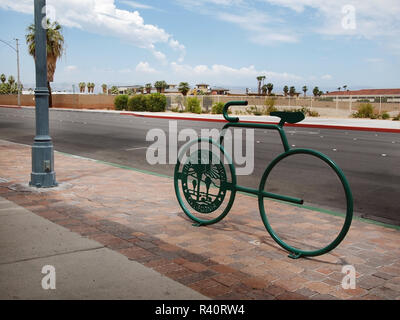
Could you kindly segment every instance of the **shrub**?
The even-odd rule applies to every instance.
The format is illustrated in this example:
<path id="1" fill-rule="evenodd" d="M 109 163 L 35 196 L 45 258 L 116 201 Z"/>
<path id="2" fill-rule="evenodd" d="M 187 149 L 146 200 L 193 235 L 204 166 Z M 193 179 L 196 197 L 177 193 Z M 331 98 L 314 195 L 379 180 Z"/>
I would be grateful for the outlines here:
<path id="1" fill-rule="evenodd" d="M 320 115 L 317 111 L 313 111 L 309 108 L 305 107 L 300 107 L 302 108 L 293 108 L 286 111 L 295 112 L 301 112 L 306 116 L 315 117 L 319 117 Z"/>
<path id="2" fill-rule="evenodd" d="M 387 112 L 383 112 L 381 116 L 383 120 L 386 120 L 390 118 L 390 116 Z"/>
<path id="3" fill-rule="evenodd" d="M 397 116 L 392 119 L 394 121 L 399 121 L 400 119 L 400 112 Z"/>
<path id="4" fill-rule="evenodd" d="M 220 102 L 215 103 L 212 107 L 212 114 L 221 114 L 223 113 L 224 103 Z"/>
<path id="5" fill-rule="evenodd" d="M 128 101 L 129 98 L 128 95 L 119 95 L 115 97 L 114 101 L 114 105 L 116 110 L 122 110 L 127 109 Z"/>
<path id="6" fill-rule="evenodd" d="M 187 99 L 187 103 L 186 110 L 188 112 L 194 113 L 201 114 L 202 110 L 200 103 L 200 99 L 199 101 L 196 97 L 191 97 Z"/>
<path id="7" fill-rule="evenodd" d="M 154 93 L 147 96 L 146 97 L 146 111 L 155 112 L 163 112 L 166 110 L 167 102 L 167 98 L 163 95 L 159 93 Z"/>
<path id="8" fill-rule="evenodd" d="M 127 106 L 129 111 L 146 111 L 147 107 L 147 101 L 146 96 L 142 95 L 136 95 L 131 97 L 130 97 L 128 101 L 128 105 Z"/>
<path id="9" fill-rule="evenodd" d="M 377 117 L 374 115 L 374 111 L 373 107 L 370 103 L 366 103 L 360 105 L 357 112 L 353 114 L 353 117 L 356 118 L 370 118 L 372 119 Z"/>
<path id="10" fill-rule="evenodd" d="M 279 110 L 275 107 L 275 103 L 276 99 L 272 98 L 267 98 L 265 101 L 266 109 L 264 109 L 264 114 L 269 115 L 270 115 L 271 112 L 275 112 Z"/>

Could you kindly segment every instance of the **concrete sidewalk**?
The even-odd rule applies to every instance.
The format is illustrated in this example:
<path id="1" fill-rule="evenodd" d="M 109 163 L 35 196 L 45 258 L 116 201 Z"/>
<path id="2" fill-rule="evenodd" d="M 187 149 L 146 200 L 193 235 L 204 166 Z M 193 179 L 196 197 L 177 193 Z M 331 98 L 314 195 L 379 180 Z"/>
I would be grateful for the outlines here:
<path id="1" fill-rule="evenodd" d="M 125 256 L 110 249 L 96 241 L 85 238 L 33 213 L 28 210 L 0 197 L 0 299 L 152 299 L 205 299 L 204 296 L 142 265 L 137 262 L 128 260 Z M 42 278 L 47 275 L 42 273 L 42 268 L 47 265 L 55 266 L 56 275 L 56 290 L 46 290 L 42 288 Z"/>
<path id="2" fill-rule="evenodd" d="M 322 256 L 292 260 L 270 237 L 261 222 L 256 198 L 237 193 L 235 204 L 227 217 L 217 224 L 196 229 L 177 204 L 172 179 L 83 158 L 55 152 L 55 166 L 59 187 L 52 189 L 34 189 L 27 186 L 31 168 L 31 147 L 0 140 L 0 196 L 24 208 L 13 210 L 12 215 L 3 209 L 0 219 L 1 244 L 0 257 L 0 279 L 1 297 L 8 298 L 133 298 L 183 298 L 242 299 L 400 299 L 400 228 L 355 219 L 345 240 L 334 250 Z M 278 233 L 289 231 L 287 237 L 303 246 L 314 246 L 337 234 L 337 228 L 343 221 L 342 217 L 269 201 L 268 214 Z M 57 290 L 46 292 L 39 285 L 43 276 L 40 272 L 44 264 L 55 265 L 57 272 Z M 344 275 L 341 268 L 351 264 L 356 270 L 356 288 L 345 290 L 341 285 Z M 4 206 L 14 205 L 3 201 Z"/>

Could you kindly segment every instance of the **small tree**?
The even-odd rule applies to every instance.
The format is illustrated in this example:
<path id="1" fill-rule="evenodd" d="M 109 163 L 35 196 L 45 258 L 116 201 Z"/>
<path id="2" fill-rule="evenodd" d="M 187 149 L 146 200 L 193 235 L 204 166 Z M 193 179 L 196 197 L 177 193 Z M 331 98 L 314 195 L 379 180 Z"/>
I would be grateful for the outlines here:
<path id="1" fill-rule="evenodd" d="M 86 88 L 86 83 L 85 82 L 81 82 L 79 83 L 80 93 L 84 93 Z"/>
<path id="2" fill-rule="evenodd" d="M 319 88 L 320 87 L 315 87 L 313 90 L 313 94 L 315 97 L 319 96 L 320 91 Z"/>
<path id="3" fill-rule="evenodd" d="M 127 110 L 128 100 L 129 99 L 128 95 L 119 95 L 115 97 L 114 101 L 115 109 L 118 110 Z"/>
<path id="4" fill-rule="evenodd" d="M 146 111 L 147 105 L 147 100 L 146 96 L 142 95 L 135 95 L 131 97 L 130 97 L 128 101 L 128 110 L 131 111 Z"/>
<path id="5" fill-rule="evenodd" d="M 151 93 L 152 85 L 151 83 L 147 83 L 145 86 L 146 92 L 148 94 L 150 94 Z"/>
<path id="6" fill-rule="evenodd" d="M 190 89 L 190 87 L 188 83 L 186 82 L 180 82 L 178 89 L 179 92 L 182 93 L 183 96 L 186 96 Z"/>
<path id="7" fill-rule="evenodd" d="M 7 79 L 5 74 L 1 74 L 0 77 L 1 82 L 4 84 L 6 82 L 6 78 Z"/>
<path id="8" fill-rule="evenodd" d="M 114 86 L 112 86 L 110 90 L 111 94 L 116 95 L 120 94 L 119 93 L 118 87 Z"/>
<path id="9" fill-rule="evenodd" d="M 195 97 L 191 97 L 187 99 L 187 104 L 186 111 L 189 112 L 194 113 L 201 114 L 202 108 L 201 110 L 200 100 L 199 100 Z"/>
<path id="10" fill-rule="evenodd" d="M 283 89 L 283 90 L 285 97 L 288 95 L 289 91 L 289 88 L 286 84 Z"/>
<path id="11" fill-rule="evenodd" d="M 263 85 L 261 89 L 262 90 L 262 94 L 265 95 L 267 94 L 268 88 L 267 90 L 267 85 Z"/>
<path id="12" fill-rule="evenodd" d="M 304 97 L 306 97 L 306 93 L 308 90 L 307 86 L 303 86 L 302 90 L 304 93 Z"/>
<path id="13" fill-rule="evenodd" d="M 146 109 L 147 111 L 156 112 L 162 112 L 166 110 L 167 102 L 167 98 L 163 95 L 159 93 L 153 93 L 146 97 Z"/>
<path id="14" fill-rule="evenodd" d="M 212 114 L 221 114 L 223 113 L 224 103 L 222 102 L 219 102 L 215 103 L 212 107 Z"/>
<path id="15" fill-rule="evenodd" d="M 167 83 L 164 81 L 156 81 L 154 85 L 157 90 L 158 94 L 159 93 L 165 92 L 164 91 L 167 87 Z"/>
<path id="16" fill-rule="evenodd" d="M 107 94 L 107 85 L 106 84 L 102 84 L 102 86 L 103 94 Z"/>
<path id="17" fill-rule="evenodd" d="M 274 86 L 272 83 L 268 83 L 266 86 L 268 91 L 268 95 L 271 95 L 273 90 Z"/>
<path id="18" fill-rule="evenodd" d="M 294 86 L 291 86 L 289 90 L 289 95 L 292 97 L 296 94 L 296 90 Z"/>

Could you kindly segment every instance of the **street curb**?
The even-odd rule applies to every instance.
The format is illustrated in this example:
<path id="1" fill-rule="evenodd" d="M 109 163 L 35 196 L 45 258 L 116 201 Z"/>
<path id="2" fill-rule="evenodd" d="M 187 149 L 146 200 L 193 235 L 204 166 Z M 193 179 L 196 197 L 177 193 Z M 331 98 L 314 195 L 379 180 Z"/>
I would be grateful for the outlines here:
<path id="1" fill-rule="evenodd" d="M 226 119 L 220 119 L 189 117 L 168 116 L 139 114 L 131 112 L 123 112 L 111 110 L 99 110 L 95 109 L 91 110 L 85 109 L 74 109 L 54 108 L 51 109 L 54 110 L 66 112 L 84 112 L 99 113 L 114 114 L 126 116 L 131 116 L 147 118 L 176 120 L 189 121 L 211 122 L 220 123 L 227 123 Z M 292 124 L 286 123 L 284 127 L 310 128 L 313 129 L 341 130 L 356 131 L 370 132 L 393 133 L 400 133 L 400 129 L 390 128 L 361 127 L 355 126 L 321 125 L 323 124 Z M 22 107 L 7 105 L 0 105 L 0 108 L 21 109 L 27 108 L 28 109 L 35 109 L 31 106 L 22 106 Z M 240 123 L 269 124 L 277 124 L 277 122 L 257 121 L 251 121 L 245 120 Z"/>
<path id="2" fill-rule="evenodd" d="M 19 106 L 5 105 L 0 105 L 1 108 L 5 108 L 16 109 L 21 109 L 23 108 Z"/>
<path id="3" fill-rule="evenodd" d="M 357 131 L 377 132 L 392 133 L 400 133 L 400 129 L 386 128 L 361 127 L 351 126 L 324 125 L 312 124 L 294 124 L 286 123 L 284 127 L 290 127 L 322 129 L 342 130 Z M 223 119 L 211 119 L 203 118 L 187 117 L 167 116 L 147 115 L 132 113 L 120 113 L 120 115 L 140 117 L 148 118 L 163 119 L 178 120 L 195 121 L 210 122 L 227 123 L 227 121 Z M 277 124 L 277 122 L 250 121 L 241 121 L 241 123 L 268 124 Z"/>

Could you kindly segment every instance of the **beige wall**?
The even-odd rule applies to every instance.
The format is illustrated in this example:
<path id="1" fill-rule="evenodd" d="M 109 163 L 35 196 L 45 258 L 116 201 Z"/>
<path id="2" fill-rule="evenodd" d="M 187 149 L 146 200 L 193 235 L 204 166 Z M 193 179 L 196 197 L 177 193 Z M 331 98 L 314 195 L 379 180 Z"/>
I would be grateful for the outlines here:
<path id="1" fill-rule="evenodd" d="M 79 94 L 59 94 L 53 96 L 53 107 L 58 108 L 85 109 L 114 109 L 114 100 L 115 96 L 111 95 Z M 309 98 L 292 98 L 290 99 L 281 97 L 276 99 L 275 106 L 285 108 L 294 107 L 311 107 L 317 109 L 321 115 L 324 115 L 323 109 L 326 109 L 328 113 L 332 110 L 340 110 L 351 113 L 357 110 L 360 103 L 354 101 L 350 106 L 350 102 L 342 102 L 320 101 Z M 252 105 L 263 106 L 267 97 L 247 96 L 225 96 L 227 95 L 217 96 L 212 95 L 212 103 L 219 102 L 225 103 L 229 101 L 238 100 L 247 100 L 250 106 Z M 371 103 L 376 111 L 400 112 L 400 103 Z M 0 95 L 0 105 L 17 105 L 17 95 Z M 21 95 L 21 104 L 24 106 L 35 106 L 34 95 Z M 176 99 L 178 95 L 170 95 L 174 107 L 177 103 Z M 197 96 L 200 100 L 202 103 L 202 96 Z"/>
<path id="2" fill-rule="evenodd" d="M 52 95 L 53 103 L 53 108 L 61 108 L 84 109 L 114 109 L 114 100 L 115 96 L 109 95 L 91 95 L 69 94 L 58 94 Z M 0 105 L 17 105 L 17 95 L 0 95 Z M 35 102 L 34 95 L 21 95 L 21 105 L 26 106 L 34 106 Z"/>

